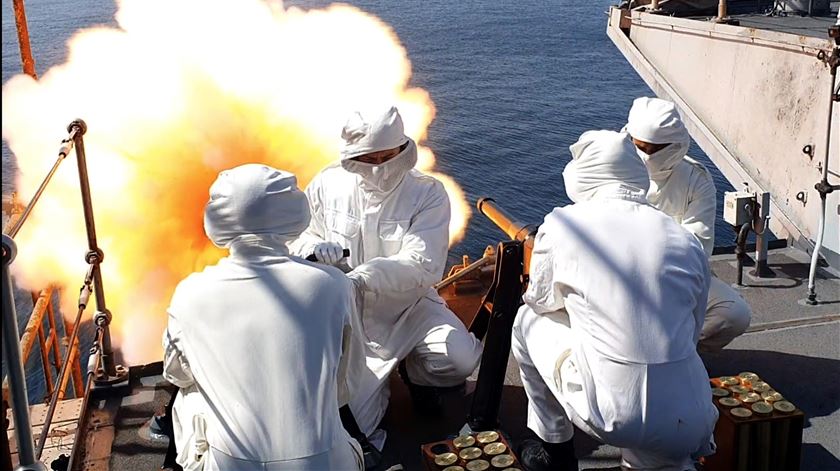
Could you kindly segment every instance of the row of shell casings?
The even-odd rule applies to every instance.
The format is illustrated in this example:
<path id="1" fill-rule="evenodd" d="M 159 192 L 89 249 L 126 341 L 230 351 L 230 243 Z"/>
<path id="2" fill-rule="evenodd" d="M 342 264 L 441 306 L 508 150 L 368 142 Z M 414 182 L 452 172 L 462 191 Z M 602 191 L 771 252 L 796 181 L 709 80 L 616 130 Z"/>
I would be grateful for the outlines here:
<path id="1" fill-rule="evenodd" d="M 451 441 L 457 452 L 448 452 L 435 455 L 435 464 L 444 471 L 483 471 L 488 470 L 521 471 L 517 468 L 510 467 L 516 462 L 507 446 L 499 440 L 499 434 L 493 430 L 469 435 L 461 435 Z"/>
<path id="2" fill-rule="evenodd" d="M 774 413 L 789 414 L 795 411 L 796 407 L 790 402 L 785 400 L 783 396 L 760 378 L 757 374 L 750 372 L 742 372 L 735 376 L 725 376 L 709 379 L 712 386 L 712 395 L 719 405 L 728 409 L 734 417 L 747 419 L 755 415 L 768 417 Z"/>

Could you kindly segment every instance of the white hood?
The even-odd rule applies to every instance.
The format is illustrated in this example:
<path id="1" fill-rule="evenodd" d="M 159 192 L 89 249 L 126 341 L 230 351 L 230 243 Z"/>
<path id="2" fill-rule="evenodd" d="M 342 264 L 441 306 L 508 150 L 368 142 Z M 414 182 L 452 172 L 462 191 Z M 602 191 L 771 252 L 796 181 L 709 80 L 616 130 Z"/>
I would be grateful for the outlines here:
<path id="1" fill-rule="evenodd" d="M 570 146 L 572 161 L 567 164 L 563 172 L 566 193 L 573 202 L 578 203 L 592 199 L 599 193 L 608 194 L 623 193 L 643 202 L 649 187 L 648 173 L 642 161 L 637 157 L 634 146 L 626 133 L 602 130 L 585 132 L 576 143 Z"/>
<path id="2" fill-rule="evenodd" d="M 246 164 L 235 168 L 221 172 L 210 188 L 210 198 L 205 208 L 204 219 L 205 232 L 215 245 L 222 248 L 230 247 L 236 238 L 250 235 L 269 236 L 283 242 L 297 238 L 308 226 L 310 219 L 310 210 L 305 194 L 298 188 L 296 178 L 293 174 L 260 164 Z"/>
<path id="3" fill-rule="evenodd" d="M 369 112 L 356 111 L 348 119 L 342 130 L 342 136 L 343 144 L 341 150 L 341 160 L 343 161 L 374 152 L 391 149 L 402 146 L 410 139 L 405 136 L 403 121 L 397 109 L 392 106 L 386 110 L 377 110 Z"/>
<path id="4" fill-rule="evenodd" d="M 625 129 L 633 138 L 654 144 L 669 144 L 668 146 L 654 153 L 649 155 L 637 149 L 637 152 L 647 166 L 651 179 L 655 181 L 662 181 L 668 177 L 676 164 L 686 155 L 690 142 L 690 136 L 684 125 L 676 108 L 672 102 L 656 98 L 641 97 L 635 100 L 629 113 L 628 122 Z"/>
<path id="5" fill-rule="evenodd" d="M 394 106 L 384 111 L 370 113 L 356 112 L 349 118 L 342 131 L 343 146 L 341 150 L 341 165 L 347 171 L 360 175 L 362 180 L 361 185 L 362 189 L 370 193 L 387 194 L 394 190 L 408 172 L 417 164 L 417 149 L 414 141 L 405 136 L 403 122 L 398 111 Z M 377 165 L 360 162 L 352 159 L 358 156 L 399 147 L 408 144 L 399 155 L 382 164 Z"/>

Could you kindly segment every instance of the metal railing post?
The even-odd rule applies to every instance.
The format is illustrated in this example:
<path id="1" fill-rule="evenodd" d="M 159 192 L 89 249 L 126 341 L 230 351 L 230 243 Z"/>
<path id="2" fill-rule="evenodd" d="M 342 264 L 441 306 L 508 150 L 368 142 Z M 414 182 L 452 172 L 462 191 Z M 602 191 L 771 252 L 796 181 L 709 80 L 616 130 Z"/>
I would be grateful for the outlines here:
<path id="1" fill-rule="evenodd" d="M 23 70 L 26 74 L 37 80 L 37 74 L 35 68 L 35 62 L 32 55 L 24 4 L 22 0 L 13 0 L 13 6 L 18 37 Z"/>
<path id="2" fill-rule="evenodd" d="M 104 257 L 102 250 L 98 247 L 86 160 L 86 156 L 83 138 L 88 126 L 79 118 L 69 124 L 67 130 L 71 134 L 74 144 L 77 162 L 85 223 L 88 241 L 89 251 L 86 257 L 89 264 L 93 266 L 93 286 L 97 309 L 94 315 L 94 323 L 99 327 L 103 327 L 102 346 L 102 368 L 107 378 L 101 378 L 102 382 L 110 383 L 119 381 L 125 377 L 125 368 L 117 366 L 114 361 L 109 325 L 111 320 L 111 314 L 106 305 L 104 290 L 100 267 Z"/>
<path id="3" fill-rule="evenodd" d="M 13 287 L 9 268 L 16 255 L 16 246 L 12 238 L 3 233 L 2 238 L 2 308 L 3 352 L 5 357 L 8 373 L 13 415 L 15 423 L 15 433 L 18 445 L 19 469 L 30 470 L 47 470 L 45 465 L 36 460 L 29 410 L 29 405 L 23 366 L 22 362 Z"/>
<path id="4" fill-rule="evenodd" d="M 821 210 L 817 237 L 813 251 L 809 271 L 807 305 L 818 305 L 816 289 L 816 271 L 819 259 L 819 253 L 822 247 L 825 230 L 825 223 L 828 216 L 827 209 L 827 194 L 840 190 L 840 185 L 833 185 L 828 182 L 831 137 L 833 120 L 833 107 L 835 101 L 840 101 L 840 85 L 835 86 L 837 79 L 837 72 L 840 67 L 840 27 L 829 27 L 829 36 L 834 38 L 835 46 L 831 52 L 823 55 L 822 59 L 830 68 L 830 82 L 827 120 L 822 177 L 820 181 L 816 183 L 814 187 L 820 194 Z"/>
<path id="5" fill-rule="evenodd" d="M 755 263 L 755 268 L 752 273 L 756 277 L 760 278 L 772 276 L 772 271 L 768 266 L 768 244 L 769 238 L 766 232 L 769 225 L 768 222 L 770 216 L 769 212 L 770 204 L 770 193 L 766 192 L 756 193 L 756 200 L 758 204 L 758 211 L 754 216 L 754 229 L 756 236 Z"/>

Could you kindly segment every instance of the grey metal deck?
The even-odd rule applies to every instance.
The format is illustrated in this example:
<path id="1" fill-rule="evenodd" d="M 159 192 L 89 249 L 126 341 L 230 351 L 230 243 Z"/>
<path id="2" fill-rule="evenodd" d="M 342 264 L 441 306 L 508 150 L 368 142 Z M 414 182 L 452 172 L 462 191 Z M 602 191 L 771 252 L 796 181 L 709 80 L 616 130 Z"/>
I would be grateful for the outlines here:
<path id="1" fill-rule="evenodd" d="M 816 308 L 802 304 L 807 284 L 807 255 L 795 249 L 778 249 L 770 252 L 769 265 L 777 274 L 776 278 L 757 280 L 745 274 L 746 287 L 741 291 L 755 311 L 750 330 L 721 353 L 703 356 L 711 377 L 748 370 L 757 372 L 805 412 L 807 416 L 803 439 L 802 471 L 825 471 L 840 470 L 840 276 L 825 269 L 819 269 L 818 291 L 823 302 Z M 465 422 L 474 382 L 468 380 L 466 390 L 447 393 L 444 414 L 440 417 L 422 417 L 413 413 L 405 386 L 396 375 L 391 380 L 392 395 L 391 406 L 382 424 L 389 434 L 385 454 L 388 465 L 400 463 L 407 470 L 421 470 L 419 444 L 435 441 L 457 433 Z M 110 470 L 157 469 L 162 461 L 166 445 L 149 439 L 146 421 L 154 414 L 162 411 L 168 398 L 167 385 L 153 370 L 150 376 L 136 380 L 133 394 L 110 405 L 120 407 L 113 423 L 114 434 Z M 526 400 L 513 358 L 509 362 L 501 412 L 501 427 L 514 442 L 525 433 Z M 574 438 L 582 469 L 618 469 L 618 450 L 598 443 L 579 432 Z M 735 259 L 733 255 L 716 255 L 713 260 L 713 269 L 722 280 L 735 281 Z M 101 408 L 109 401 L 102 401 Z"/>
<path id="2" fill-rule="evenodd" d="M 826 39 L 828 28 L 837 21 L 837 14 L 840 2 L 834 0 L 830 5 L 830 13 L 826 16 L 804 16 L 793 13 L 777 13 L 772 15 L 764 13 L 731 14 L 731 17 L 739 22 L 741 27 L 745 27 Z M 700 20 L 708 20 L 709 17 L 691 17 Z"/>
<path id="3" fill-rule="evenodd" d="M 744 282 L 747 286 L 740 291 L 754 309 L 751 329 L 721 352 L 702 356 L 712 377 L 748 370 L 758 373 L 804 411 L 807 417 L 803 438 L 802 471 L 840 471 L 840 276 L 820 268 L 817 288 L 822 304 L 813 307 L 800 304 L 807 291 L 808 255 L 796 249 L 788 248 L 770 251 L 769 264 L 777 276 L 769 279 L 755 279 L 748 274 L 750 267 L 745 268 Z M 464 415 L 469 407 L 468 396 L 449 394 L 446 413 L 443 419 L 417 417 L 411 412 L 406 389 L 398 379 L 392 378 L 392 404 L 383 424 L 389 431 L 389 442 L 386 447 L 387 455 L 394 463 L 401 462 L 407 470 L 419 470 L 419 444 L 434 441 L 457 432 L 464 422 Z M 515 441 L 525 433 L 526 401 L 515 360 L 510 357 L 501 413 L 501 427 Z M 576 451 L 581 459 L 580 469 L 619 469 L 618 449 L 600 444 L 579 431 L 575 438 Z M 712 269 L 723 281 L 732 282 L 736 280 L 736 260 L 734 255 L 716 255 L 713 259 Z M 467 391 L 474 385 L 468 382 Z"/>

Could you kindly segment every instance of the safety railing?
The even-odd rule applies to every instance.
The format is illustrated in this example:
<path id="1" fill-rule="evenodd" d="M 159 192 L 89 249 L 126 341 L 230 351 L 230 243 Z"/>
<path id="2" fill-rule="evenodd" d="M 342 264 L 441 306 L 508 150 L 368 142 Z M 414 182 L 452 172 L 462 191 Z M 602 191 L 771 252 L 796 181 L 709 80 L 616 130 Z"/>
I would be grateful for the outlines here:
<path id="1" fill-rule="evenodd" d="M 67 342 L 67 338 L 57 326 L 62 325 L 63 332 L 68 332 L 68 327 L 64 320 L 53 307 L 52 299 L 55 294 L 55 287 L 48 287 L 38 292 L 32 292 L 33 308 L 28 317 L 28 321 L 20 340 L 23 364 L 26 365 L 37 343 L 41 361 L 41 368 L 46 389 L 46 398 L 51 397 L 56 387 L 59 387 L 59 398 L 64 399 L 71 380 L 74 397 L 80 397 L 83 392 L 83 386 L 79 361 L 78 341 L 66 347 L 72 350 L 68 356 L 70 360 L 70 374 L 65 379 L 63 384 L 56 384 L 56 376 L 63 366 L 61 345 Z M 8 390 L 8 382 L 4 381 L 3 388 Z"/>
<path id="2" fill-rule="evenodd" d="M 127 370 L 114 362 L 109 329 L 111 315 L 106 306 L 100 265 L 105 257 L 97 242 L 83 137 L 87 128 L 83 121 L 75 120 L 68 127 L 68 137 L 62 141 L 56 161 L 29 202 L 16 220 L 10 221 L 8 233 L 4 232 L 2 239 L 3 335 L 3 351 L 8 371 L 8 393 L 15 422 L 15 435 L 17 439 L 19 466 L 23 469 L 46 469 L 45 465 L 40 461 L 58 404 L 64 397 L 72 378 L 74 393 L 83 400 L 81 412 L 77 425 L 75 444 L 84 443 L 81 439 L 87 403 L 92 388 L 114 384 L 126 380 Z M 34 306 L 22 338 L 18 333 L 17 317 L 10 266 L 15 257 L 17 249 L 14 238 L 24 226 L 63 160 L 75 150 L 88 246 L 85 258 L 89 266 L 79 295 L 78 308 L 67 348 L 62 358 L 52 299 L 54 288 L 47 288 L 33 298 Z M 46 415 L 37 438 L 33 437 L 29 413 L 29 404 L 23 364 L 32 352 L 36 341 L 39 342 L 41 359 L 49 398 Z M 96 310 L 93 316 L 96 333 L 88 364 L 86 378 L 82 379 L 79 363 L 79 327 L 91 297 L 95 298 Z M 74 445 L 68 467 L 73 467 L 77 449 Z M 59 372 L 53 379 L 52 366 Z M 45 316 L 49 327 L 47 332 L 44 327 Z"/>

